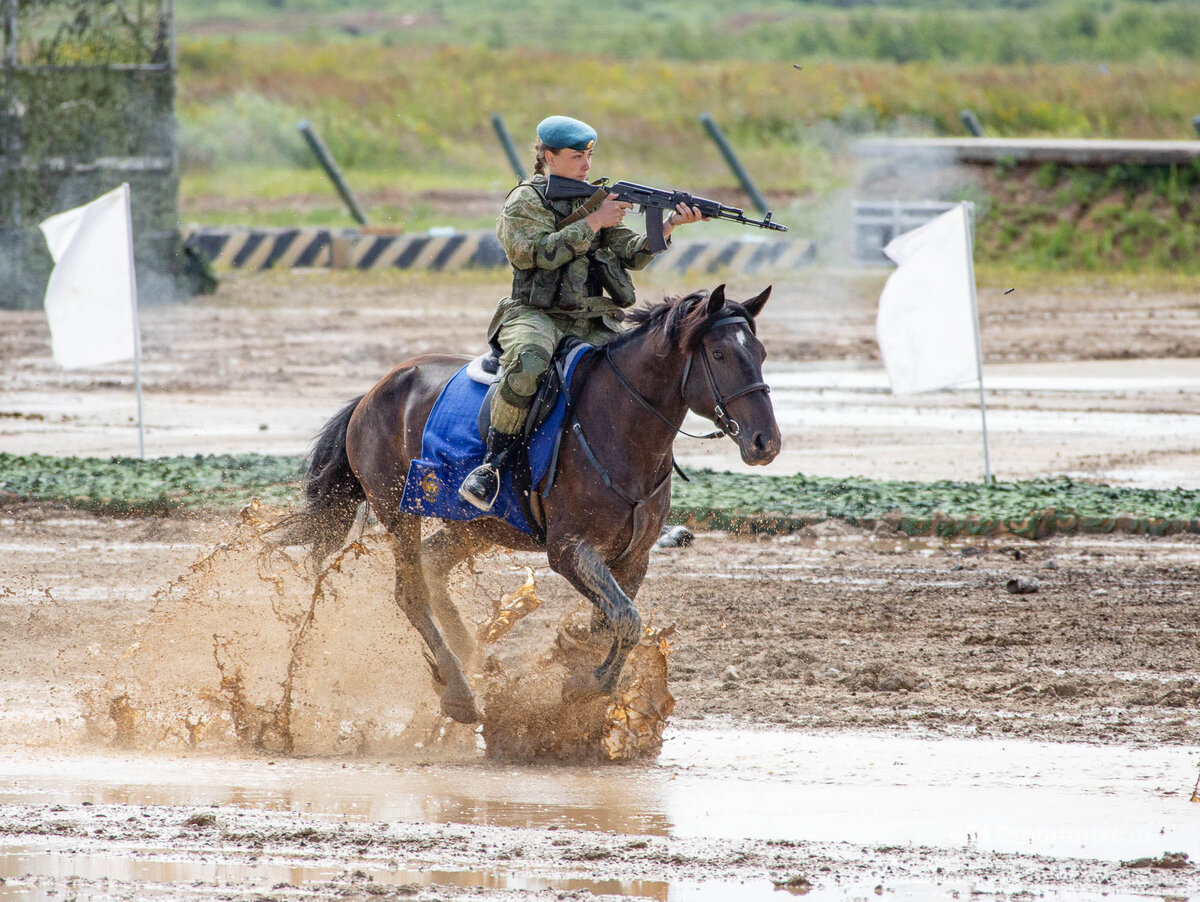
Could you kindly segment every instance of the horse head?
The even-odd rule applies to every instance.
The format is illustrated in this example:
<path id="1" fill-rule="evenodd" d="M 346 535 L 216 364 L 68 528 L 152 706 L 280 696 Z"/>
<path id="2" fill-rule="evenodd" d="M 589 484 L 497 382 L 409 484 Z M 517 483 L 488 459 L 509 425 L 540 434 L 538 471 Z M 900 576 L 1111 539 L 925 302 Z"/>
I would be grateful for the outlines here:
<path id="1" fill-rule="evenodd" d="M 692 302 L 679 332 L 682 349 L 689 354 L 681 385 L 684 400 L 690 410 L 715 422 L 718 427 L 737 442 L 743 462 L 752 465 L 766 465 L 776 457 L 781 447 L 781 437 L 762 371 L 766 351 L 756 335 L 756 319 L 770 296 L 771 286 L 750 300 L 740 303 L 727 298 L 723 284 L 704 297 L 702 293 Z"/>

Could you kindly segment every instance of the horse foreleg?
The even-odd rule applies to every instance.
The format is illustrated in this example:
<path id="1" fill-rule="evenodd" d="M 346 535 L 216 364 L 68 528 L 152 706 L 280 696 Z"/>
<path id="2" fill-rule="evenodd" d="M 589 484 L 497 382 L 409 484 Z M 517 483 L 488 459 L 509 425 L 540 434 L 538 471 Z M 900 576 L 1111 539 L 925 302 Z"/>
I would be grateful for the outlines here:
<path id="1" fill-rule="evenodd" d="M 635 599 L 648 570 L 649 556 L 641 557 L 636 555 L 610 568 L 613 577 L 631 601 Z M 603 609 L 594 606 L 589 626 L 589 632 L 594 635 L 608 635 L 614 630 Z"/>
<path id="2" fill-rule="evenodd" d="M 474 552 L 480 550 L 484 543 L 477 540 L 466 530 L 455 525 L 446 525 L 421 542 L 421 557 L 426 587 L 430 595 L 434 613 L 450 647 L 462 662 L 469 667 L 476 651 L 475 637 L 465 624 L 457 608 L 450 598 L 447 584 L 450 571 Z"/>
<path id="3" fill-rule="evenodd" d="M 472 724 L 480 720 L 471 688 L 467 681 L 460 661 L 445 640 L 434 619 L 427 587 L 425 583 L 420 560 L 420 520 L 411 515 L 399 515 L 389 528 L 392 539 L 396 572 L 395 590 L 397 603 L 428 646 L 436 672 L 434 678 L 445 685 L 441 697 L 441 709 L 444 714 L 461 723 Z"/>
<path id="4" fill-rule="evenodd" d="M 564 688 L 564 697 L 581 700 L 590 696 L 610 695 L 615 691 L 620 674 L 628 655 L 641 639 L 642 630 L 641 619 L 630 597 L 622 588 L 605 562 L 589 543 L 580 542 L 551 555 L 550 565 L 594 604 L 612 630 L 613 642 L 605 659 L 595 671 L 572 676 Z"/>

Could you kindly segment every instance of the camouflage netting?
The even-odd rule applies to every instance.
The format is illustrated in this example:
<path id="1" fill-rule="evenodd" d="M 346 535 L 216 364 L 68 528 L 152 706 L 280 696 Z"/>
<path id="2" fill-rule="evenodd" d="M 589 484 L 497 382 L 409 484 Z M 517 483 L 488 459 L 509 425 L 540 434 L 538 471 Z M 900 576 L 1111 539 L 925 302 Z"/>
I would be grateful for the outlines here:
<path id="1" fill-rule="evenodd" d="M 39 307 L 52 263 L 36 224 L 52 214 L 86 203 L 126 182 L 131 186 L 139 293 L 142 303 L 171 300 L 181 293 L 184 264 L 178 233 L 178 169 L 175 145 L 174 76 L 171 42 L 172 4 L 163 0 L 0 0 L 3 42 L 0 48 L 0 307 Z"/>

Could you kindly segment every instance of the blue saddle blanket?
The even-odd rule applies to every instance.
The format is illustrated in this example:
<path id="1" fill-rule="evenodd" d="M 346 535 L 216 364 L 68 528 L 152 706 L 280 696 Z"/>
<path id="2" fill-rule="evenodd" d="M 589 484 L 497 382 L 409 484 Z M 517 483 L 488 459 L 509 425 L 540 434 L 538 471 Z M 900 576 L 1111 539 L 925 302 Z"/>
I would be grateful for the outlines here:
<path id="1" fill-rule="evenodd" d="M 425 517 L 453 520 L 468 520 L 485 516 L 497 517 L 527 534 L 536 535 L 534 527 L 527 520 L 520 497 L 514 487 L 511 466 L 503 470 L 499 495 L 491 511 L 485 513 L 459 498 L 458 489 L 464 479 L 484 458 L 487 449 L 478 429 L 478 415 L 489 386 L 472 380 L 463 367 L 454 375 L 441 392 L 425 424 L 420 458 L 411 460 L 400 505 L 402 511 Z M 565 417 L 568 392 L 563 388 L 549 417 L 534 432 L 527 443 L 532 487 L 536 488 L 552 464 Z M 591 346 L 579 345 L 565 361 L 563 384 L 569 386 L 574 370 Z"/>

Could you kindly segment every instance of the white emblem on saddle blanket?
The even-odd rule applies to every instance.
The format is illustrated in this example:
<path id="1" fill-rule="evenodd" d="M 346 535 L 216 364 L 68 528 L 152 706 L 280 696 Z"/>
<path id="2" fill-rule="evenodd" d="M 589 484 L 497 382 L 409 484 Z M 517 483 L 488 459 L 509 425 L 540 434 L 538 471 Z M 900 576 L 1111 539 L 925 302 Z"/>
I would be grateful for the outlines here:
<path id="1" fill-rule="evenodd" d="M 491 354 L 484 354 L 471 360 L 466 369 L 467 376 L 474 382 L 489 385 L 499 381 L 503 374 L 503 367 L 497 366 L 495 372 L 490 371 L 487 367 L 492 365 L 495 359 Z"/>

